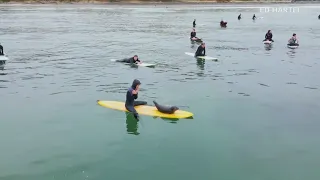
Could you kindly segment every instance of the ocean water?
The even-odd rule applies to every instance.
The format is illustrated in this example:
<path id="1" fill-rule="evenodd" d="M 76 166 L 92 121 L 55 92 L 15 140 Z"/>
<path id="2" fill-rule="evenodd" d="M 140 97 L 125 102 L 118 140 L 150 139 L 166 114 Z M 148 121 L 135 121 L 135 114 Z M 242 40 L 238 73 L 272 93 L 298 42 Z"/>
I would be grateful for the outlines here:
<path id="1" fill-rule="evenodd" d="M 10 60 L 0 69 L 0 180 L 52 180 L 99 180 L 103 179 L 118 180 L 134 179 L 145 180 L 193 180 L 197 179 L 242 180 L 320 180 L 320 144 L 319 135 L 320 121 L 319 40 L 320 24 L 317 18 L 319 5 L 294 6 L 297 12 L 264 12 L 261 8 L 282 9 L 289 5 L 274 5 L 267 7 L 263 5 L 232 6 L 192 5 L 123 6 L 103 5 L 0 5 L 0 41 Z M 105 108 L 97 105 L 96 100 L 108 100 L 125 101 L 125 92 L 135 78 L 142 82 L 139 100 L 144 100 L 151 104 L 154 99 L 161 104 L 179 105 L 184 110 L 194 113 L 194 118 L 172 121 L 143 115 L 138 123 L 130 114 Z M 192 44 L 189 39 L 193 19 L 197 20 L 197 36 L 203 38 L 206 43 L 207 56 L 218 57 L 218 61 L 198 61 L 184 52 L 195 52 L 198 44 Z M 138 54 L 142 61 L 157 64 L 156 68 L 134 67 L 112 62 L 109 59 L 125 58 Z M 286 44 L 292 33 L 296 33 L 301 44 L 298 49 L 287 49 Z M 275 43 L 271 47 L 265 47 L 262 41 L 268 29 L 273 31 Z M 229 23 L 227 29 L 220 29 L 219 24 L 221 18 Z M 259 18 L 254 22 L 251 18 L 253 13 Z M 241 12 L 243 19 L 236 20 Z"/>

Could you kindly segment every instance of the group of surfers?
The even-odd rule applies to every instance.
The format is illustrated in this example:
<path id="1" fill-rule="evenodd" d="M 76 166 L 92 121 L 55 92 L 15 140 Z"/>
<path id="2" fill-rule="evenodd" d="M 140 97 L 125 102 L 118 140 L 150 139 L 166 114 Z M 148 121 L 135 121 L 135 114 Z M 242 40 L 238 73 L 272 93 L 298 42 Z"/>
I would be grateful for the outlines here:
<path id="1" fill-rule="evenodd" d="M 240 13 L 238 16 L 238 20 L 241 20 L 242 17 Z M 256 18 L 255 13 L 252 18 L 252 20 L 256 20 Z"/>
<path id="2" fill-rule="evenodd" d="M 292 37 L 288 40 L 288 44 L 286 45 L 293 46 L 299 46 L 299 43 L 297 38 L 296 33 L 293 33 Z M 271 38 L 273 38 L 273 34 L 272 34 L 271 30 L 268 30 L 268 31 L 265 36 L 265 39 L 262 41 L 269 41 L 273 42 L 275 41 Z"/>

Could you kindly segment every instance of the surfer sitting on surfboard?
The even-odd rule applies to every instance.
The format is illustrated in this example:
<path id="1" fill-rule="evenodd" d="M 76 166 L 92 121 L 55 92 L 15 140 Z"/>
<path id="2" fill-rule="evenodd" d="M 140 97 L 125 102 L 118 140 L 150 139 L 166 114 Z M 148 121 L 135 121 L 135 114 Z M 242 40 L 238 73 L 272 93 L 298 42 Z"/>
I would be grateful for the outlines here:
<path id="1" fill-rule="evenodd" d="M 3 48 L 3 47 L 0 43 L 0 55 L 4 55 Z"/>
<path id="2" fill-rule="evenodd" d="M 273 34 L 272 34 L 271 30 L 268 30 L 268 31 L 265 36 L 265 40 L 263 41 L 270 41 L 275 42 L 271 39 L 273 38 Z"/>
<path id="3" fill-rule="evenodd" d="M 196 27 L 196 19 L 194 19 L 193 23 L 193 27 Z"/>
<path id="4" fill-rule="evenodd" d="M 201 43 L 201 45 L 200 45 L 195 53 L 195 57 L 200 56 L 205 56 L 205 43 Z"/>
<path id="5" fill-rule="evenodd" d="M 288 45 L 291 46 L 298 46 L 299 44 L 298 45 L 298 40 L 295 33 L 294 33 L 292 37 L 288 40 Z"/>
<path id="6" fill-rule="evenodd" d="M 131 63 L 131 64 L 135 63 L 135 64 L 139 63 L 143 63 L 138 59 L 138 57 L 139 56 L 135 55 L 134 56 L 130 58 L 126 58 L 121 60 L 117 60 L 116 62 Z"/>
<path id="7" fill-rule="evenodd" d="M 190 34 L 190 39 L 193 40 L 199 40 L 198 36 L 197 38 L 196 36 L 196 32 L 194 28 L 193 28 L 191 33 Z"/>
<path id="8" fill-rule="evenodd" d="M 135 79 L 132 84 L 132 85 L 128 90 L 126 94 L 126 98 L 125 107 L 128 111 L 133 113 L 135 118 L 138 120 L 139 116 L 137 112 L 134 107 L 135 106 L 141 105 L 145 105 L 148 103 L 144 101 L 136 101 L 134 100 L 138 98 L 138 93 L 141 82 L 139 80 Z"/>

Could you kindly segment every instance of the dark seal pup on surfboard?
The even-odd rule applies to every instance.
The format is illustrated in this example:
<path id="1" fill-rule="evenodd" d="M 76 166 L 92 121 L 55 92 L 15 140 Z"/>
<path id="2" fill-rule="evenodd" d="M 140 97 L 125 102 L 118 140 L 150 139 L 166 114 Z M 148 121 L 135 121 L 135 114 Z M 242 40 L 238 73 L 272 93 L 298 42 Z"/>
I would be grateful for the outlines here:
<path id="1" fill-rule="evenodd" d="M 159 111 L 166 114 L 172 114 L 179 109 L 178 107 L 174 106 L 166 106 L 160 105 L 155 101 L 153 101 L 154 104 L 158 110 Z"/>

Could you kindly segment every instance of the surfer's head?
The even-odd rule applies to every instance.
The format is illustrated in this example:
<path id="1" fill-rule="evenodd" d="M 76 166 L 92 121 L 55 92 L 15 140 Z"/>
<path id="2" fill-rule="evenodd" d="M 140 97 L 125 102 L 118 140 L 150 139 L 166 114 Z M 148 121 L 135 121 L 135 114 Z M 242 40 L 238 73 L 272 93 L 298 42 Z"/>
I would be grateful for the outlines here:
<path id="1" fill-rule="evenodd" d="M 138 56 L 137 55 L 133 55 L 135 56 L 133 57 L 135 61 L 138 60 Z"/>
<path id="2" fill-rule="evenodd" d="M 268 33 L 271 33 L 271 30 L 268 30 Z"/>
<path id="3" fill-rule="evenodd" d="M 141 82 L 137 79 L 136 78 L 133 82 L 131 87 L 133 87 L 131 88 L 135 90 L 138 89 L 141 84 Z"/>
<path id="4" fill-rule="evenodd" d="M 204 49 L 205 46 L 205 43 L 201 43 L 201 45 Z"/>
<path id="5" fill-rule="evenodd" d="M 296 35 L 297 34 L 293 33 L 293 37 L 296 37 Z"/>

